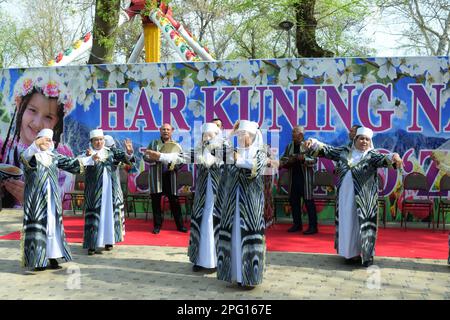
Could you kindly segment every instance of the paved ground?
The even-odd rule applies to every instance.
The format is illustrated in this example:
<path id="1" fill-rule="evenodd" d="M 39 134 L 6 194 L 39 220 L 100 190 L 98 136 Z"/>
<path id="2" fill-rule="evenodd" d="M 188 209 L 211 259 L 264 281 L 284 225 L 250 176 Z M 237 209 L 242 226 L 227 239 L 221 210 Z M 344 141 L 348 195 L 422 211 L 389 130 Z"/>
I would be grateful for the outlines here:
<path id="1" fill-rule="evenodd" d="M 375 266 L 369 269 L 344 265 L 341 257 L 333 255 L 280 252 L 267 252 L 267 261 L 263 284 L 250 291 L 244 291 L 235 285 L 217 280 L 216 274 L 194 273 L 186 255 L 186 248 L 143 246 L 116 246 L 113 251 L 93 256 L 87 256 L 80 244 L 70 244 L 75 261 L 63 264 L 63 269 L 54 271 L 32 272 L 26 271 L 20 267 L 20 241 L 0 241 L 0 299 L 177 299 L 192 299 L 196 300 L 219 299 L 241 300 L 254 299 L 428 299 L 450 299 L 450 268 L 445 260 L 433 260 L 375 257 Z M 3 210 L 0 214 L 0 236 L 21 228 L 21 211 Z"/>

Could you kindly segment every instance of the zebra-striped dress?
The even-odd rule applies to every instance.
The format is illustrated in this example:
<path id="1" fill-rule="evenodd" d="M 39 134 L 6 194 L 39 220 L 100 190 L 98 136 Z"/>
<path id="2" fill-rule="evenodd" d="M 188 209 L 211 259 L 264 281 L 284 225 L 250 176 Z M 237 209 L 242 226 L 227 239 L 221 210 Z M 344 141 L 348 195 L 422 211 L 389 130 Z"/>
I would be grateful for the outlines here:
<path id="1" fill-rule="evenodd" d="M 196 167 L 197 169 L 197 177 L 195 186 L 195 197 L 193 207 L 193 213 L 191 218 L 190 233 L 190 238 L 188 252 L 189 259 L 192 263 L 197 264 L 200 258 L 199 256 L 200 252 L 200 245 L 201 241 L 208 241 L 205 239 L 201 239 L 202 222 L 205 213 L 205 209 L 210 205 L 214 205 L 216 199 L 216 195 L 222 175 L 222 170 L 219 163 L 216 162 L 209 167 L 204 164 L 199 163 Z M 217 248 L 218 232 L 220 219 L 219 212 L 213 208 L 212 216 L 213 224 L 213 229 L 215 248 Z M 208 179 L 211 181 L 211 193 L 208 197 L 207 192 Z M 207 198 L 211 198 L 212 204 L 207 204 L 206 201 Z M 216 252 L 213 253 L 216 257 Z"/>
<path id="2" fill-rule="evenodd" d="M 114 226 L 114 241 L 119 242 L 123 241 L 123 230 L 122 219 L 124 207 L 123 202 L 123 197 L 119 191 L 120 183 L 116 174 L 117 164 L 120 162 L 131 164 L 124 151 L 114 148 L 110 148 L 104 147 L 108 154 L 105 160 L 96 162 L 95 165 L 87 166 L 85 170 L 86 177 L 85 178 L 85 220 L 83 248 L 92 250 L 96 249 L 97 240 L 99 235 L 99 227 L 101 215 L 102 198 L 103 190 L 103 175 L 105 167 L 108 175 L 111 179 L 113 207 L 113 212 L 108 214 L 113 214 Z"/>
<path id="3" fill-rule="evenodd" d="M 319 144 L 317 150 L 312 152 L 313 156 L 325 157 L 336 162 L 336 174 L 338 175 L 337 196 L 338 200 L 341 193 L 350 194 L 351 190 L 345 190 L 341 187 L 346 175 L 350 170 L 353 182 L 355 199 L 354 200 L 356 210 L 353 214 L 357 215 L 359 223 L 360 234 L 361 244 L 360 242 L 362 261 L 363 263 L 369 260 L 373 257 L 377 233 L 377 224 L 378 206 L 377 202 L 378 196 L 378 192 L 377 188 L 378 184 L 377 169 L 383 167 L 388 167 L 393 165 L 389 155 L 385 155 L 375 150 L 370 150 L 357 164 L 352 164 L 352 148 L 347 146 L 335 147 L 323 144 Z M 335 248 L 339 254 L 339 216 L 340 204 L 337 200 L 335 221 L 336 226 L 335 241 Z"/>
<path id="4" fill-rule="evenodd" d="M 217 279 L 232 282 L 232 234 L 235 214 L 237 206 L 239 208 L 240 220 L 240 225 L 235 227 L 240 227 L 241 241 L 237 246 L 240 246 L 241 260 L 242 286 L 254 286 L 262 283 L 265 260 L 265 251 L 266 247 L 264 234 L 265 230 L 264 213 L 264 188 L 263 175 L 265 168 L 267 159 L 265 150 L 257 150 L 252 170 L 240 168 L 234 165 L 227 165 L 222 177 L 215 210 L 221 213 L 218 247 Z M 237 196 L 239 190 L 239 202 L 237 202 Z"/>
<path id="5" fill-rule="evenodd" d="M 34 156 L 28 161 L 22 156 L 20 160 L 23 164 L 25 180 L 24 201 L 24 210 L 23 229 L 21 238 L 22 260 L 22 266 L 30 268 L 42 268 L 48 266 L 47 249 L 48 189 L 48 183 L 50 187 L 50 194 L 53 198 L 53 202 L 55 206 L 55 234 L 60 237 L 60 242 L 62 245 L 61 252 L 65 261 L 71 261 L 72 257 L 68 246 L 66 240 L 62 218 L 62 210 L 58 179 L 58 169 L 64 170 L 73 173 L 80 173 L 84 168 L 79 159 L 67 157 L 52 151 L 52 162 L 49 166 L 45 166 L 40 162 Z"/>

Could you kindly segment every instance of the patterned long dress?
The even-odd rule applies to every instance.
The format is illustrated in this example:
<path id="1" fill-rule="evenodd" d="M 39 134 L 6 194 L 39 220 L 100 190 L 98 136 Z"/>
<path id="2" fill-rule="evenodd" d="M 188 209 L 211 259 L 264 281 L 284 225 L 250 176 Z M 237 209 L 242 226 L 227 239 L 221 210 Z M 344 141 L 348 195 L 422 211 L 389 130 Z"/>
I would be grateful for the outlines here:
<path id="1" fill-rule="evenodd" d="M 388 155 L 381 154 L 375 150 L 371 150 L 355 165 L 351 164 L 352 154 L 352 149 L 347 146 L 335 147 L 323 144 L 319 144 L 318 149 L 312 152 L 313 156 L 325 157 L 336 162 L 336 174 L 338 175 L 337 196 L 338 200 L 341 193 L 350 193 L 352 191 L 341 189 L 344 178 L 350 170 L 353 182 L 356 208 L 356 214 L 358 218 L 360 231 L 362 262 L 368 261 L 373 257 L 377 233 L 377 226 L 378 204 L 377 205 L 378 193 L 377 188 L 378 184 L 377 169 L 383 167 L 388 167 L 393 165 Z M 335 222 L 336 226 L 335 241 L 335 248 L 339 255 L 339 218 L 340 204 L 337 200 Z"/>
<path id="2" fill-rule="evenodd" d="M 114 148 L 110 148 L 104 147 L 108 154 L 105 160 L 97 162 L 95 165 L 87 166 L 85 170 L 85 215 L 84 237 L 83 248 L 93 250 L 96 248 L 98 236 L 101 213 L 103 186 L 103 175 L 105 167 L 111 179 L 113 205 L 114 237 L 115 242 L 119 242 L 123 241 L 123 228 L 122 219 L 124 206 L 123 201 L 123 197 L 119 191 L 120 184 L 116 172 L 118 163 L 121 162 L 131 164 L 124 151 Z"/>
<path id="3" fill-rule="evenodd" d="M 64 261 L 71 261 L 72 257 L 68 246 L 66 240 L 62 218 L 62 212 L 61 200 L 58 181 L 58 169 L 64 170 L 74 174 L 79 173 L 83 173 L 84 168 L 79 159 L 64 156 L 53 151 L 52 162 L 47 168 L 33 156 L 28 162 L 24 157 L 19 158 L 23 164 L 25 180 L 26 181 L 24 193 L 24 212 L 23 229 L 21 238 L 22 258 L 22 267 L 39 268 L 46 267 L 48 263 L 47 254 L 47 221 L 48 195 L 47 182 L 50 186 L 50 194 L 53 198 L 55 206 L 56 224 L 56 233 L 60 238 L 62 245 L 62 250 Z"/>
<path id="4" fill-rule="evenodd" d="M 239 207 L 241 243 L 237 244 L 241 249 L 241 258 L 242 286 L 254 286 L 262 283 L 265 264 L 265 254 L 266 246 L 265 242 L 264 201 L 264 190 L 263 173 L 265 169 L 267 158 L 265 150 L 257 150 L 252 170 L 240 168 L 234 165 L 227 165 L 221 183 L 222 190 L 218 192 L 218 199 L 215 210 L 220 211 L 221 213 L 218 248 L 218 256 L 217 279 L 232 282 L 232 234 L 234 221 L 234 217 L 237 207 Z M 236 195 L 239 189 L 239 202 L 237 203 Z"/>
<path id="5" fill-rule="evenodd" d="M 197 170 L 196 187 L 193 208 L 193 213 L 191 218 L 190 233 L 190 238 L 188 252 L 189 260 L 196 265 L 199 259 L 200 248 L 201 236 L 202 222 L 204 215 L 205 208 L 210 204 L 206 204 L 207 194 L 208 177 L 210 177 L 212 191 L 210 197 L 213 207 L 216 200 L 216 195 L 222 175 L 222 171 L 220 164 L 216 162 L 208 168 L 205 164 L 200 164 L 196 165 Z M 213 209 L 213 228 L 215 247 L 217 249 L 218 234 L 220 217 L 218 211 Z"/>

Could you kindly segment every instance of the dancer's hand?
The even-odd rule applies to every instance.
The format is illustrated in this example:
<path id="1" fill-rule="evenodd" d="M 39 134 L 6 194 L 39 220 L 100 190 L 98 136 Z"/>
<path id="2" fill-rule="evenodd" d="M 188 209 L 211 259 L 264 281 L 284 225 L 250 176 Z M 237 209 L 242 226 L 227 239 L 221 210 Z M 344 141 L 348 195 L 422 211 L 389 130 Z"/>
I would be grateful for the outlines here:
<path id="1" fill-rule="evenodd" d="M 87 149 L 86 151 L 86 155 L 89 156 L 90 156 L 94 153 L 93 152 L 91 149 Z"/>
<path id="2" fill-rule="evenodd" d="M 306 148 L 308 150 L 312 148 L 313 142 L 311 139 L 306 139 L 308 140 L 304 141 L 304 148 Z"/>
<path id="3" fill-rule="evenodd" d="M 393 163 L 395 164 L 397 169 L 402 168 L 403 163 L 401 158 L 400 157 L 398 153 L 394 153 L 392 159 Z"/>
<path id="4" fill-rule="evenodd" d="M 133 148 L 132 141 L 130 139 L 126 139 L 125 141 L 124 139 L 124 143 L 126 150 L 127 154 L 130 155 L 133 153 Z"/>
<path id="5" fill-rule="evenodd" d="M 96 162 L 100 160 L 100 155 L 97 153 L 95 153 L 92 157 L 92 159 Z"/>
<path id="6" fill-rule="evenodd" d="M 149 149 L 145 151 L 145 153 L 146 157 L 150 159 L 152 161 L 158 161 L 160 158 L 160 152 Z"/>

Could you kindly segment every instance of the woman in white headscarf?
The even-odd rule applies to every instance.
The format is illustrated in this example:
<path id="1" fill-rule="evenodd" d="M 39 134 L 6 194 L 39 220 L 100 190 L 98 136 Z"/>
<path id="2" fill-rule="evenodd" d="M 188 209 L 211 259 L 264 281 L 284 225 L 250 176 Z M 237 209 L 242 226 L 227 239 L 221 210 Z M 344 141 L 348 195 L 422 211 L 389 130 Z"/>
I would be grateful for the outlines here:
<path id="1" fill-rule="evenodd" d="M 133 157 L 133 146 L 131 140 L 125 140 L 125 144 L 126 152 L 113 147 L 110 148 L 105 146 L 105 141 L 104 134 L 102 129 L 95 129 L 90 132 L 91 149 L 87 150 L 87 154 L 94 154 L 91 162 L 87 163 L 85 183 L 85 197 L 86 201 L 84 235 L 83 248 L 88 249 L 88 255 L 101 254 L 100 248 L 104 248 L 108 251 L 112 250 L 114 244 L 123 241 L 124 237 L 120 206 L 121 200 L 123 205 L 123 198 L 119 200 L 119 195 L 116 171 L 117 165 L 120 161 L 131 165 L 130 161 Z"/>
<path id="2" fill-rule="evenodd" d="M 223 192 L 219 192 L 218 196 L 221 204 L 221 215 L 218 246 L 218 256 L 217 275 L 218 279 L 230 282 L 236 282 L 243 287 L 250 288 L 262 283 L 265 259 L 265 248 L 264 195 L 263 175 L 266 167 L 267 157 L 260 130 L 257 123 L 241 119 L 235 126 L 234 131 L 238 138 L 238 146 L 234 156 L 234 164 L 227 166 L 225 183 Z"/>
<path id="3" fill-rule="evenodd" d="M 23 251 L 22 265 L 40 271 L 45 269 L 49 263 L 52 269 L 61 269 L 56 259 L 61 258 L 67 261 L 73 260 L 67 243 L 62 222 L 62 210 L 58 179 L 58 169 L 64 170 L 74 174 L 83 173 L 85 164 L 90 158 L 77 159 L 61 155 L 54 150 L 53 135 L 53 129 L 42 129 L 38 134 L 35 140 L 22 154 L 20 159 L 24 166 L 25 179 L 23 228 L 21 240 L 21 247 Z"/>
<path id="4" fill-rule="evenodd" d="M 335 248 L 340 256 L 346 257 L 346 263 L 362 263 L 363 266 L 367 267 L 373 264 L 373 259 L 377 232 L 378 198 L 378 184 L 377 169 L 383 167 L 401 167 L 402 163 L 400 156 L 396 153 L 386 155 L 375 151 L 372 142 L 373 132 L 370 128 L 360 127 L 357 131 L 352 146 L 333 147 L 322 143 L 314 139 L 308 139 L 305 144 L 305 148 L 311 148 L 312 155 L 326 158 L 336 162 L 336 172 L 338 176 L 337 195 Z"/>
<path id="5" fill-rule="evenodd" d="M 214 123 L 205 123 L 202 127 L 202 140 L 199 146 L 195 150 L 195 163 L 197 170 L 195 197 L 193 207 L 193 213 L 191 218 L 190 235 L 188 254 L 190 261 L 194 264 L 193 271 L 199 271 L 203 269 L 215 269 L 217 265 L 216 242 L 218 235 L 218 230 L 220 217 L 213 214 L 214 205 L 222 171 L 221 166 L 223 162 L 220 155 L 224 145 L 224 141 L 220 136 L 220 128 Z"/>

